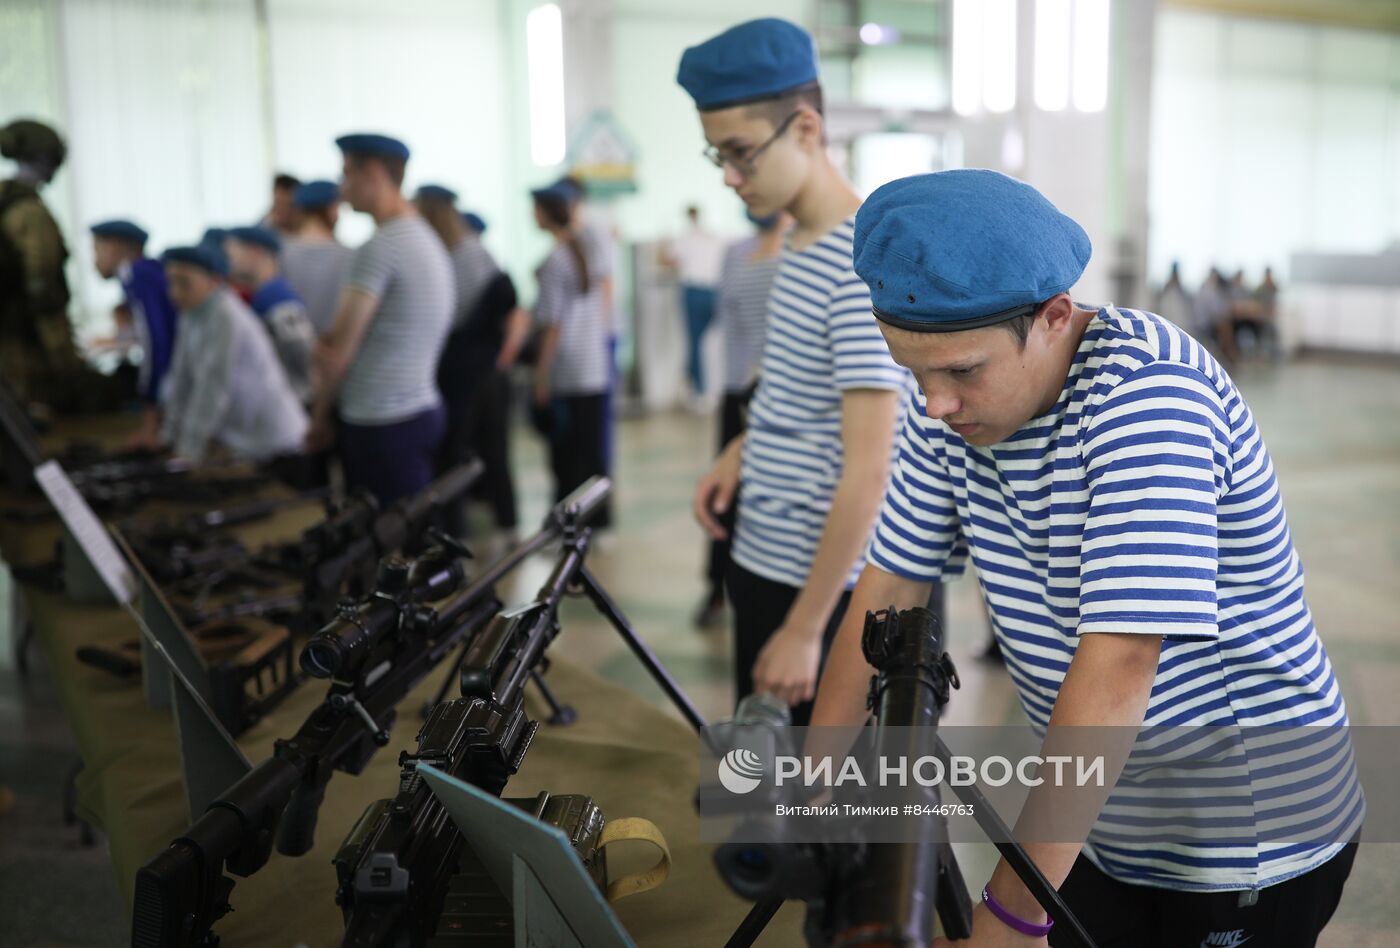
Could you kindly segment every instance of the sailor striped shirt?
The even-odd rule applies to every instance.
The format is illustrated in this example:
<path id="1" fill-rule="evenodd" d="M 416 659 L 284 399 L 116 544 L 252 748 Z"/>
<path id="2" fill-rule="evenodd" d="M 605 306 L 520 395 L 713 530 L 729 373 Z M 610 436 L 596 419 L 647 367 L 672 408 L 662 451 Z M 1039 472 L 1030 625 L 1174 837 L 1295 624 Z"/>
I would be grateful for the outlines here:
<path id="1" fill-rule="evenodd" d="M 1193 338 L 1156 314 L 1105 307 L 1089 323 L 1056 406 L 992 447 L 971 447 L 943 423 L 926 417 L 923 395 L 914 395 L 899 442 L 896 466 L 871 546 L 870 563 L 893 574 L 928 581 L 958 574 L 972 557 L 1010 676 L 1033 728 L 1045 728 L 1081 634 L 1100 632 L 1162 635 L 1163 646 L 1142 734 L 1084 849 L 1087 856 L 1117 880 L 1182 890 L 1259 888 L 1299 875 L 1330 859 L 1360 826 L 1365 806 L 1355 770 L 1343 697 L 1304 600 L 1302 566 L 1293 546 L 1274 469 L 1253 416 L 1228 375 Z"/>
<path id="2" fill-rule="evenodd" d="M 852 264 L 853 219 L 849 219 L 802 251 L 785 250 L 768 302 L 768 328 L 758 387 L 751 403 L 741 466 L 740 494 L 732 557 L 742 568 L 772 581 L 800 588 L 806 582 L 843 468 L 842 399 L 844 392 L 863 388 L 904 392 L 912 387 L 911 375 L 894 363 L 872 313 L 868 287 L 855 275 Z M 859 558 L 852 565 L 847 585 L 853 585 L 862 564 Z"/>

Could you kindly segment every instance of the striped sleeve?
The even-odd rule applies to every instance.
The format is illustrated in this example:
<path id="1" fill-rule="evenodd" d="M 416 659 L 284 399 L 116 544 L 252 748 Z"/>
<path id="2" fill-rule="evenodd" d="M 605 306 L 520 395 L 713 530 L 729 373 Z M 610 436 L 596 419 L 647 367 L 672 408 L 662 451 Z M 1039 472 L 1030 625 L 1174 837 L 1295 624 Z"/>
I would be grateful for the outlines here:
<path id="1" fill-rule="evenodd" d="M 897 444 L 897 453 L 891 481 L 879 515 L 868 555 L 868 562 L 885 571 L 912 580 L 931 582 L 963 573 L 967 556 L 967 545 L 960 528 L 956 501 L 946 463 L 939 455 L 924 425 L 928 423 L 918 393 L 913 393 Z"/>
<path id="2" fill-rule="evenodd" d="M 1206 378 L 1190 366 L 1165 362 L 1147 364 L 1116 384 L 1094 411 L 1084 427 L 1082 445 L 1088 506 L 1081 550 L 1079 634 L 1103 632 L 1164 635 L 1169 638 L 1211 639 L 1218 637 L 1216 576 L 1218 564 L 1217 497 L 1223 492 L 1228 454 L 1228 423 L 1218 397 Z"/>
<path id="3" fill-rule="evenodd" d="M 548 326 L 557 324 L 562 321 L 566 308 L 571 297 L 571 285 L 574 281 L 573 275 L 556 248 L 546 259 L 537 272 L 538 293 L 533 316 L 542 325 Z"/>
<path id="4" fill-rule="evenodd" d="M 834 286 L 828 307 L 828 322 L 836 387 L 842 391 L 856 389 L 905 390 L 908 384 L 908 373 L 894 362 L 874 317 L 868 287 L 851 271 Z"/>
<path id="5" fill-rule="evenodd" d="M 394 266 L 390 255 L 391 249 L 390 241 L 381 233 L 376 235 L 355 251 L 348 280 L 348 284 L 376 297 L 384 296 L 394 275 Z"/>

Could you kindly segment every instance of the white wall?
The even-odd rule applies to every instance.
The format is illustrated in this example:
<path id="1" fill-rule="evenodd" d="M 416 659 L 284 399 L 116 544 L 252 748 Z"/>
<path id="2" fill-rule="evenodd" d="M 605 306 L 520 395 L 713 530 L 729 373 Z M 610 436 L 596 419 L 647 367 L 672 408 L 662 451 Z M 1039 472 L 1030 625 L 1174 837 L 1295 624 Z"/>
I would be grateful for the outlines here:
<path id="1" fill-rule="evenodd" d="M 1159 283 L 1172 260 L 1180 260 L 1189 285 L 1198 284 L 1213 263 L 1229 271 L 1243 267 L 1252 280 L 1269 264 L 1287 280 L 1289 255 L 1297 251 L 1374 253 L 1400 237 L 1400 36 L 1309 24 L 1268 21 L 1165 8 L 1159 21 L 1153 103 L 1152 138 L 1155 161 L 1151 182 L 1151 271 Z"/>

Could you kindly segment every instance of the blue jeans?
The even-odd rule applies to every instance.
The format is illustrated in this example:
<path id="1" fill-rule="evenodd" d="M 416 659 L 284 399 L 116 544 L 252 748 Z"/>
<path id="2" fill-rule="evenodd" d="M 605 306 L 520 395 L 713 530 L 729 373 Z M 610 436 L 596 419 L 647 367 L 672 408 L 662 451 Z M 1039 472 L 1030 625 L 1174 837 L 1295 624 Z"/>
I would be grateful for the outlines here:
<path id="1" fill-rule="evenodd" d="M 713 319 L 716 293 L 712 288 L 689 285 L 682 285 L 682 299 L 687 332 L 688 351 L 687 356 L 687 372 L 694 394 L 704 393 L 704 377 L 702 359 L 702 338 Z"/>

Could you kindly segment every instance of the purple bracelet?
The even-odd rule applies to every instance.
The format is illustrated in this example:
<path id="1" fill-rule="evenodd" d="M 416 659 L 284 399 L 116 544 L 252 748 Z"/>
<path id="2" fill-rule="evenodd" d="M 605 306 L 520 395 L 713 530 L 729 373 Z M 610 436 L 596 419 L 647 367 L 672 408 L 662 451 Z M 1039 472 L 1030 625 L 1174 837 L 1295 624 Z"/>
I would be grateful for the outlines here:
<path id="1" fill-rule="evenodd" d="M 1051 918 L 1044 924 L 1033 923 L 1016 916 L 998 902 L 991 893 L 989 885 L 984 887 L 982 894 L 983 902 L 995 917 L 1010 928 L 1022 934 L 1032 937 L 1044 937 L 1049 933 L 1055 923 Z"/>

